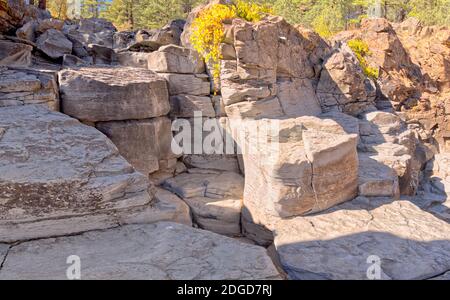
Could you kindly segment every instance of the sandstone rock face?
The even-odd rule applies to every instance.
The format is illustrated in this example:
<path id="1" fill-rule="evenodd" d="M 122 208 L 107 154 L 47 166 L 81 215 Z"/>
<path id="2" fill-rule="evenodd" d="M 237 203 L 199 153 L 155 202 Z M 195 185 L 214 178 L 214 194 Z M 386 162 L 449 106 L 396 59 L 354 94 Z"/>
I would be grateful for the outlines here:
<path id="1" fill-rule="evenodd" d="M 55 74 L 51 72 L 47 72 L 24 68 L 13 68 L 0 68 L 0 107 L 11 106 L 17 106 L 31 104 L 38 104 L 46 107 L 52 110 L 59 110 L 59 101 L 58 88 Z"/>
<path id="2" fill-rule="evenodd" d="M 278 17 L 269 17 L 256 24 L 236 19 L 231 25 L 227 25 L 226 31 L 231 33 L 225 39 L 222 49 L 227 49 L 227 54 L 222 62 L 220 86 L 226 113 L 230 118 L 268 118 L 297 117 L 307 115 L 317 115 L 322 112 L 313 81 L 316 77 L 314 63 L 320 63 L 307 55 L 311 42 L 301 32 Z"/>
<path id="3" fill-rule="evenodd" d="M 275 234 L 275 245 L 282 264 L 291 279 L 368 279 L 369 267 L 378 261 L 381 268 L 379 279 L 427 279 L 443 273 L 450 268 L 450 243 L 448 239 L 450 228 L 449 224 L 420 209 L 408 201 L 370 200 L 363 198 L 358 199 L 316 216 L 300 217 L 290 220 L 283 221 L 277 224 Z"/>
<path id="4" fill-rule="evenodd" d="M 29 242 L 12 247 L 0 274 L 1 279 L 25 278 L 30 279 L 66 279 L 67 258 L 76 248 L 83 265 L 90 267 L 81 271 L 82 279 L 171 279 L 175 280 L 204 279 L 247 279 L 251 280 L 280 279 L 280 276 L 264 248 L 247 244 L 212 233 L 169 222 L 160 223 L 141 226 L 127 226 L 111 230 L 85 233 L 79 236 L 67 237 Z M 31 250 L 35 255 L 30 255 Z"/>
<path id="5" fill-rule="evenodd" d="M 39 36 L 36 42 L 37 48 L 48 56 L 53 59 L 61 58 L 65 54 L 72 54 L 72 42 L 68 40 L 62 32 L 55 29 L 49 29 Z"/>
<path id="6" fill-rule="evenodd" d="M 26 67 L 31 65 L 32 60 L 31 51 L 34 49 L 30 46 L 25 44 L 20 43 L 16 43 L 9 41 L 0 39 L 0 66 L 13 66 Z"/>
<path id="7" fill-rule="evenodd" d="M 324 63 L 317 89 L 317 94 L 320 100 L 321 106 L 324 111 L 336 110 L 350 114 L 355 116 L 363 112 L 374 109 L 376 91 L 374 83 L 364 75 L 354 54 L 348 46 L 343 45 L 334 52 Z"/>
<path id="8" fill-rule="evenodd" d="M 189 205 L 193 214 L 195 223 L 201 228 L 221 234 L 232 236 L 239 236 L 241 232 L 240 223 L 244 185 L 244 178 L 239 174 L 232 172 L 197 172 L 194 168 L 185 173 L 177 176 L 164 182 L 163 186 L 179 196 Z"/>
<path id="9" fill-rule="evenodd" d="M 109 137 L 118 148 L 122 156 L 135 167 L 136 170 L 146 175 L 154 172 L 160 170 L 160 161 L 176 158 L 176 156 L 172 153 L 171 148 L 172 133 L 171 132 L 171 123 L 169 119 L 165 117 L 152 118 L 154 119 L 142 120 L 116 121 L 96 123 L 96 127 L 108 137 Z"/>
<path id="10" fill-rule="evenodd" d="M 354 198 L 357 194 L 358 177 L 357 136 L 353 134 L 347 134 L 339 124 L 330 119 L 322 119 L 315 117 L 301 117 L 278 121 L 278 128 L 267 138 L 273 141 L 261 151 L 250 149 L 243 153 L 245 167 L 246 181 L 244 199 L 245 213 L 243 223 L 246 231 L 251 235 L 254 230 L 252 223 L 269 228 L 274 224 L 274 220 L 317 212 Z M 244 126 L 254 126 L 247 132 L 255 132 L 265 125 L 260 121 L 248 121 Z M 241 147 L 251 145 L 256 145 L 261 142 L 251 137 L 244 141 L 238 141 Z"/>
<path id="11" fill-rule="evenodd" d="M 152 198 L 148 191 L 149 183 L 143 175 L 137 172 L 120 156 L 116 147 L 103 135 L 93 128 L 81 124 L 76 120 L 62 114 L 51 112 L 41 107 L 30 105 L 29 106 L 5 108 L 0 109 L 0 126 L 1 130 L 0 143 L 2 151 L 0 155 L 0 197 L 2 204 L 0 211 L 0 241 L 6 242 L 75 233 L 95 229 L 112 227 L 126 220 L 127 213 L 135 214 L 149 204 Z"/>
<path id="12" fill-rule="evenodd" d="M 140 119 L 162 116 L 167 114 L 170 109 L 168 98 L 167 85 L 164 79 L 157 76 L 152 71 L 132 68 L 80 68 L 64 70 L 59 73 L 62 107 L 63 112 L 78 119 L 91 122 L 117 120 Z"/>

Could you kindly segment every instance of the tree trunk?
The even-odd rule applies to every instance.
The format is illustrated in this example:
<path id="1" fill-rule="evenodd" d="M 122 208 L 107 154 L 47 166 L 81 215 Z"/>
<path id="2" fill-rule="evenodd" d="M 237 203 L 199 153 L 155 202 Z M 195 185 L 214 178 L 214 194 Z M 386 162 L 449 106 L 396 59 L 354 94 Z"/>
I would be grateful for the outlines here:
<path id="1" fill-rule="evenodd" d="M 39 0 L 38 8 L 39 7 L 41 9 L 45 10 L 46 8 L 46 0 Z M 34 3 L 34 0 L 33 1 Z"/>

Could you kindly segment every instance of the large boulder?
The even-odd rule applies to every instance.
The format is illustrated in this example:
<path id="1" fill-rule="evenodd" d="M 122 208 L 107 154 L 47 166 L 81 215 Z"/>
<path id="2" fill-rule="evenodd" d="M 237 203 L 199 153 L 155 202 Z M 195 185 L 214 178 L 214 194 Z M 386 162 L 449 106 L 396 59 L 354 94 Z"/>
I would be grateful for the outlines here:
<path id="1" fill-rule="evenodd" d="M 83 68 L 62 70 L 59 74 L 59 79 L 63 112 L 80 120 L 92 122 L 143 119 L 166 115 L 170 109 L 169 99 L 166 81 L 158 76 L 152 71 L 141 69 L 116 67 L 118 68 Z"/>
<path id="2" fill-rule="evenodd" d="M 12 66 L 27 67 L 31 65 L 32 61 L 32 53 L 33 47 L 22 43 L 16 43 L 11 41 L 5 40 L 0 40 L 0 66 Z"/>
<path id="3" fill-rule="evenodd" d="M 120 155 L 116 147 L 103 135 L 94 128 L 82 124 L 78 121 L 65 115 L 33 105 L 18 107 L 0 108 L 0 197 L 1 201 L 0 214 L 0 241 L 6 242 L 77 233 L 89 230 L 113 227 L 121 223 L 131 222 L 148 209 L 152 199 L 147 178 L 133 169 Z"/>
<path id="4" fill-rule="evenodd" d="M 448 238 L 450 231 L 450 224 L 419 208 L 407 200 L 397 201 L 386 199 L 368 199 L 362 197 L 319 215 L 296 218 L 279 222 L 275 231 L 275 245 L 282 265 L 291 279 L 333 279 L 337 280 L 390 279 L 398 280 L 427 279 L 445 273 L 450 267 L 450 242 Z"/>
<path id="5" fill-rule="evenodd" d="M 71 255 L 77 255 L 81 261 L 81 279 L 96 279 L 191 280 L 195 279 L 212 280 L 257 280 L 282 279 L 264 248 L 244 243 L 206 231 L 195 229 L 179 224 L 167 222 L 161 222 L 155 224 L 140 226 L 135 225 L 121 227 L 105 231 L 95 231 L 76 236 L 27 242 L 16 246 L 12 246 L 0 272 L 0 279 L 67 279 L 67 258 Z M 3 245 L 0 244 L 0 252 Z"/>
<path id="6" fill-rule="evenodd" d="M 152 118 L 154 119 L 120 121 L 100 122 L 96 124 L 96 128 L 109 137 L 118 148 L 122 156 L 135 167 L 136 170 L 147 175 L 156 171 L 160 170 L 163 164 L 159 162 L 176 158 L 171 149 L 172 134 L 171 129 L 171 123 L 169 119 L 165 117 Z"/>
<path id="7" fill-rule="evenodd" d="M 211 91 L 209 79 L 206 74 L 187 74 L 165 73 L 160 73 L 160 76 L 166 79 L 168 84 L 169 94 L 172 96 L 176 95 L 185 94 L 199 96 L 209 96 Z"/>
<path id="8" fill-rule="evenodd" d="M 356 116 L 361 113 L 370 110 L 374 110 L 376 91 L 375 84 L 365 76 L 355 56 L 350 48 L 345 43 L 335 51 L 331 56 L 327 58 L 323 65 L 319 82 L 317 88 L 317 95 L 320 100 L 322 108 L 325 112 L 333 110 L 336 110 Z"/>
<path id="9" fill-rule="evenodd" d="M 46 107 L 52 110 L 59 111 L 59 97 L 57 79 L 55 73 L 50 71 L 42 71 L 26 68 L 15 68 L 9 67 L 7 68 L 0 68 L 0 107 L 11 106 L 18 106 L 32 104 L 38 104 Z"/>
<path id="10" fill-rule="evenodd" d="M 136 33 L 135 38 L 136 46 L 140 44 L 145 46 L 146 45 L 152 45 L 156 46 L 156 51 L 160 46 L 171 45 L 180 45 L 180 37 L 182 32 L 185 25 L 185 20 L 174 20 L 159 29 L 145 30 L 140 30 Z"/>
<path id="11" fill-rule="evenodd" d="M 49 58 L 55 59 L 62 58 L 66 54 L 71 54 L 73 45 L 71 41 L 70 42 L 62 32 L 55 29 L 49 29 L 40 35 L 36 42 L 37 48 L 47 55 Z"/>
<path id="12" fill-rule="evenodd" d="M 205 71 L 205 65 L 201 57 L 196 52 L 189 49 L 174 45 L 162 46 L 159 50 L 149 54 L 148 59 L 148 68 L 156 72 L 163 73 L 183 73 L 181 74 L 204 73 Z"/>
<path id="13" fill-rule="evenodd" d="M 357 195 L 358 177 L 357 134 L 349 134 L 337 123 L 330 119 L 322 119 L 315 117 L 300 117 L 291 119 L 270 121 L 247 121 L 236 127 L 236 120 L 230 125 L 234 128 L 240 128 L 243 138 L 238 138 L 238 143 L 243 152 L 246 180 L 244 199 L 245 212 L 243 216 L 243 224 L 245 232 L 252 237 L 257 237 L 259 243 L 266 243 L 271 241 L 258 239 L 258 233 L 253 233 L 256 225 L 272 230 L 275 221 L 281 218 L 286 218 L 318 212 L 352 199 Z"/>
<path id="14" fill-rule="evenodd" d="M 18 1 L 14 0 L 9 0 L 0 2 L 0 33 L 7 33 L 14 30 L 15 28 L 19 27 L 22 21 L 25 7 L 24 2 L 21 0 Z"/>

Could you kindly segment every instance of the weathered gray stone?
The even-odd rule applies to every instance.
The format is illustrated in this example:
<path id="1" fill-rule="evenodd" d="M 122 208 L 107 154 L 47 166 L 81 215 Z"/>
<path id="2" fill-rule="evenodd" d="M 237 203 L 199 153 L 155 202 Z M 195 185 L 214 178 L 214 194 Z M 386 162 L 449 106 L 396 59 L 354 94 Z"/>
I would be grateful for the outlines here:
<path id="1" fill-rule="evenodd" d="M 205 73 L 205 65 L 202 59 L 197 52 L 189 49 L 174 45 L 168 45 L 162 47 L 157 51 L 151 53 L 148 57 L 148 68 L 153 71 L 161 73 L 175 73 L 188 74 Z"/>
<path id="2" fill-rule="evenodd" d="M 203 173 L 184 173 L 164 182 L 164 187 L 180 196 L 190 207 L 194 216 L 194 220 L 199 227 L 218 233 L 231 236 L 236 236 L 241 234 L 240 222 L 244 184 L 244 178 L 237 173 L 231 172 L 218 172 L 214 173 L 208 172 Z"/>
<path id="3" fill-rule="evenodd" d="M 185 95 L 170 96 L 171 111 L 170 113 L 172 117 L 187 118 L 194 118 L 194 112 L 201 112 L 203 117 L 210 117 L 214 118 L 216 114 L 210 97 L 201 96 Z"/>
<path id="4" fill-rule="evenodd" d="M 359 179 L 358 188 L 360 196 L 373 197 L 398 197 L 400 194 L 398 178 L 397 173 L 393 169 L 367 154 L 359 153 Z"/>
<path id="5" fill-rule="evenodd" d="M 116 58 L 119 64 L 123 66 L 142 68 L 147 69 L 148 67 L 148 58 L 150 54 L 148 53 L 125 51 L 126 52 L 121 52 L 116 54 Z"/>
<path id="6" fill-rule="evenodd" d="M 52 29 L 59 31 L 62 31 L 64 25 L 64 21 L 56 19 L 50 18 L 52 19 L 47 19 L 39 20 L 36 28 L 36 32 L 40 34 L 45 33 L 47 30 Z"/>
<path id="7" fill-rule="evenodd" d="M 243 243 L 236 240 L 205 231 L 170 222 L 162 222 L 154 224 L 137 226 L 129 226 L 103 231 L 91 232 L 76 236 L 42 240 L 25 243 L 13 247 L 0 273 L 0 279 L 66 279 L 67 257 L 73 254 L 74 248 L 81 261 L 81 279 L 172 279 L 176 280 L 203 279 L 214 279 L 218 280 L 233 279 L 280 279 L 279 274 L 264 248 Z"/>
<path id="8" fill-rule="evenodd" d="M 40 35 L 36 42 L 37 48 L 48 56 L 53 59 L 57 59 L 63 57 L 64 54 L 72 54 L 72 46 L 73 46 L 72 42 L 68 40 L 62 32 L 54 29 L 50 29 L 41 35 Z"/>
<path id="9" fill-rule="evenodd" d="M 160 76 L 164 77 L 168 81 L 169 95 L 175 95 L 186 94 L 200 96 L 209 96 L 211 90 L 209 81 L 203 76 L 198 76 L 191 74 L 175 74 L 161 73 Z"/>
<path id="10" fill-rule="evenodd" d="M 239 173 L 239 168 L 237 159 L 235 155 L 220 155 L 216 154 L 206 155 L 197 155 L 188 155 L 184 156 L 183 161 L 186 165 L 192 168 L 197 168 L 210 170 L 227 171 L 235 172 Z"/>
<path id="11" fill-rule="evenodd" d="M 38 23 L 34 20 L 33 20 L 26 23 L 20 28 L 16 30 L 16 36 L 23 39 L 33 42 L 35 42 L 36 36 L 36 28 Z"/>
<path id="12" fill-rule="evenodd" d="M 115 57 L 116 55 L 114 51 L 114 50 L 109 47 L 97 44 L 88 44 L 87 49 L 87 50 L 89 54 L 93 59 L 93 63 L 97 65 L 109 65 L 113 63 L 116 59 Z"/>
<path id="13" fill-rule="evenodd" d="M 278 92 L 277 96 L 280 102 L 286 116 L 290 117 L 311 116 L 318 116 L 322 111 L 310 79 L 295 79 L 293 80 L 281 80 L 277 82 L 278 88 Z"/>
<path id="14" fill-rule="evenodd" d="M 360 113 L 374 109 L 374 103 L 376 92 L 374 83 L 366 77 L 362 70 L 358 61 L 350 48 L 345 44 L 339 48 L 334 50 L 334 52 L 324 63 L 317 89 L 317 94 L 324 112 L 336 109 L 343 112 L 356 116 Z"/>
<path id="15" fill-rule="evenodd" d="M 90 63 L 74 55 L 69 54 L 65 54 L 63 57 L 63 61 L 62 66 L 66 68 L 75 67 L 82 67 L 90 65 Z"/>
<path id="16" fill-rule="evenodd" d="M 352 199 L 357 196 L 358 164 L 356 149 L 357 138 L 355 134 L 347 134 L 343 128 L 333 120 L 314 117 L 300 117 L 294 119 L 245 121 L 240 123 L 235 120 L 231 123 L 232 129 L 239 128 L 245 137 L 238 136 L 237 141 L 243 152 L 246 182 L 244 195 L 243 230 L 248 237 L 255 238 L 258 243 L 265 244 L 270 244 L 270 232 L 278 219 L 318 212 Z"/>
<path id="17" fill-rule="evenodd" d="M 282 264 L 291 279 L 368 279 L 367 275 L 370 265 L 379 261 L 381 270 L 379 279 L 427 279 L 443 273 L 450 268 L 450 243 L 448 239 L 450 232 L 450 225 L 417 207 L 408 201 L 395 201 L 389 200 L 359 198 L 322 214 L 283 221 L 277 224 L 275 232 L 275 244 Z"/>
<path id="18" fill-rule="evenodd" d="M 0 127 L 3 132 L 0 136 L 0 192 L 0 241 L 6 242 L 77 233 L 89 230 L 114 227 L 118 224 L 127 223 L 126 218 L 137 214 L 148 207 L 152 197 L 149 191 L 149 183 L 144 175 L 136 172 L 120 155 L 116 147 L 103 135 L 94 128 L 81 124 L 76 120 L 59 113 L 51 112 L 41 106 L 29 105 L 28 106 L 5 108 L 0 109 Z"/>
<path id="19" fill-rule="evenodd" d="M 168 98 L 167 85 L 164 79 L 159 77 L 152 71 L 134 68 L 83 68 L 63 70 L 59 73 L 59 79 L 63 112 L 80 120 L 94 122 L 103 121 L 137 119 L 142 119 L 166 115 L 170 109 Z"/>
<path id="20" fill-rule="evenodd" d="M 31 51 L 34 49 L 29 45 L 20 43 L 16 43 L 9 41 L 4 40 L 0 40 L 0 66 L 14 66 L 25 67 L 30 66 L 32 61 L 31 58 Z"/>
<path id="21" fill-rule="evenodd" d="M 171 123 L 169 119 L 165 117 L 152 118 L 154 119 L 144 120 L 114 121 L 97 123 L 96 127 L 108 137 L 109 137 L 118 148 L 121 155 L 138 171 L 146 175 L 152 173 L 161 169 L 159 163 L 160 160 L 174 158 L 175 156 L 171 151 L 171 142 L 172 138 L 171 127 Z"/>

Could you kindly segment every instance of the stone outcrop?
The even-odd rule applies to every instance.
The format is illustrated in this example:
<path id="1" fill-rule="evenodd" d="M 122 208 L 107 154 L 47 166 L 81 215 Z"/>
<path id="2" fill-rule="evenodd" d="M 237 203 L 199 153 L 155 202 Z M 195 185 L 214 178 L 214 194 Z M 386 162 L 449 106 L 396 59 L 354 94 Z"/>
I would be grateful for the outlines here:
<path id="1" fill-rule="evenodd" d="M 64 54 L 68 54 L 72 53 L 72 42 L 69 41 L 62 32 L 55 29 L 49 29 L 38 38 L 36 42 L 37 48 L 51 58 L 54 59 L 62 58 Z"/>
<path id="2" fill-rule="evenodd" d="M 171 146 L 172 134 L 170 121 L 166 116 L 170 111 L 169 97 L 166 80 L 151 71 L 137 68 L 124 67 L 104 68 L 81 68 L 64 70 L 59 73 L 59 79 L 61 90 L 62 112 L 95 126 L 113 141 L 123 156 L 139 171 L 147 175 L 160 171 L 168 171 L 173 177 L 174 169 L 178 157 L 172 153 Z"/>
<path id="3" fill-rule="evenodd" d="M 374 110 L 376 91 L 375 84 L 368 78 L 364 74 L 355 56 L 350 48 L 345 44 L 335 50 L 335 51 L 324 63 L 317 89 L 317 94 L 324 111 L 337 110 L 355 116 L 363 112 Z"/>
<path id="4" fill-rule="evenodd" d="M 135 279 L 148 280 L 152 279 L 193 280 L 211 280 L 238 279 L 257 280 L 280 279 L 280 276 L 264 248 L 247 244 L 209 232 L 190 228 L 176 223 L 161 222 L 156 224 L 127 226 L 109 230 L 91 232 L 76 236 L 42 240 L 24 243 L 11 248 L 0 272 L 0 279 L 66 279 L 67 257 L 75 249 L 82 262 L 82 266 L 90 266 L 82 269 L 81 279 Z"/>
<path id="5" fill-rule="evenodd" d="M 13 106 L 18 106 L 32 104 L 38 104 L 55 111 L 59 110 L 59 95 L 56 75 L 50 71 L 36 70 L 28 68 L 11 68 L 13 67 L 4 68 L 0 67 L 0 107 Z"/>
<path id="6" fill-rule="evenodd" d="M 0 108 L 0 143 L 2 151 L 0 155 L 0 198 L 2 204 L 0 210 L 0 240 L 6 242 L 75 233 L 95 229 L 108 228 L 131 220 L 135 215 L 149 207 L 152 197 L 147 179 L 141 174 L 136 172 L 119 154 L 118 150 L 112 143 L 96 130 L 60 113 L 51 112 L 41 107 L 30 105 L 29 106 L 4 108 Z"/>
<path id="7" fill-rule="evenodd" d="M 33 48 L 29 45 L 21 43 L 17 43 L 7 40 L 2 40 L 0 35 L 0 66 L 12 66 L 27 67 L 31 65 L 32 61 L 32 52 Z"/>
<path id="8" fill-rule="evenodd" d="M 156 75 L 152 71 L 129 68 L 81 68 L 64 70 L 59 73 L 59 77 L 62 107 L 62 112 L 76 118 L 84 121 L 93 122 L 136 119 L 142 119 L 162 116 L 168 113 L 170 108 L 168 99 L 167 86 L 165 80 Z"/>
<path id="9" fill-rule="evenodd" d="M 376 99 L 376 105 L 380 110 L 401 111 L 409 124 L 414 124 L 421 133 L 420 139 L 424 142 L 434 144 L 439 147 L 441 151 L 447 151 L 445 145 L 445 137 L 449 135 L 450 129 L 447 125 L 448 119 L 445 107 L 446 100 L 450 92 L 449 85 L 450 74 L 447 66 L 450 55 L 450 50 L 448 42 L 450 31 L 447 27 L 440 26 L 423 26 L 417 19 L 411 18 L 401 23 L 393 24 L 384 19 L 365 19 L 360 30 L 342 33 L 333 38 L 337 41 L 347 41 L 351 39 L 361 39 L 369 46 L 370 55 L 365 58 L 372 67 L 379 68 L 380 74 L 377 80 L 378 91 Z"/>
<path id="10" fill-rule="evenodd" d="M 177 158 L 172 152 L 170 147 L 172 138 L 171 123 L 169 119 L 165 117 L 151 118 L 153 119 L 138 120 L 120 121 L 100 122 L 96 124 L 96 128 L 103 132 L 107 137 L 111 139 L 118 148 L 121 154 L 140 172 L 144 174 L 150 174 L 159 171 L 164 162 L 173 160 L 176 162 Z"/>
<path id="11" fill-rule="evenodd" d="M 255 225 L 272 230 L 275 222 L 280 219 L 318 212 L 352 199 L 357 196 L 358 174 L 357 135 L 346 133 L 339 124 L 330 119 L 323 119 L 316 117 L 301 117 L 284 120 L 278 120 L 276 130 L 268 133 L 270 141 L 266 146 L 259 140 L 251 136 L 246 141 L 239 141 L 240 147 L 250 147 L 243 154 L 245 169 L 246 181 L 244 199 L 245 211 L 242 222 L 246 234 L 256 238 L 259 234 L 255 233 Z M 240 128 L 246 128 L 248 132 L 256 132 L 267 125 L 260 121 L 248 121 L 247 124 L 239 124 Z M 258 243 L 269 244 L 270 240 L 257 238 Z"/>
<path id="12" fill-rule="evenodd" d="M 308 40 L 298 31 L 279 17 L 270 17 L 262 22 L 254 24 L 237 19 L 233 20 L 233 24 L 228 26 L 226 30 L 232 33 L 231 37 L 223 41 L 234 55 L 229 55 L 224 58 L 221 69 L 221 91 L 226 112 L 230 118 L 265 118 L 296 117 L 304 115 L 317 115 L 321 113 L 320 103 L 315 93 L 313 82 L 315 75 L 313 64 L 309 59 L 305 50 Z"/>
<path id="13" fill-rule="evenodd" d="M 297 218 L 280 222 L 275 231 L 275 246 L 279 255 L 281 263 L 291 279 L 348 279 L 359 280 L 368 278 L 371 265 L 379 263 L 380 269 L 380 279 L 427 279 L 442 274 L 450 268 L 450 244 L 448 237 L 450 228 L 449 224 L 422 210 L 408 201 L 390 201 L 392 200 L 358 198 L 352 202 L 344 204 L 323 214 Z"/>
<path id="14" fill-rule="evenodd" d="M 232 236 L 241 236 L 240 220 L 243 201 L 244 181 L 243 177 L 237 173 L 232 172 L 208 171 L 202 171 L 202 169 L 188 169 L 188 172 L 166 180 L 163 185 L 167 189 L 181 197 L 187 203 L 191 209 L 195 223 L 201 228 L 221 234 Z"/>

